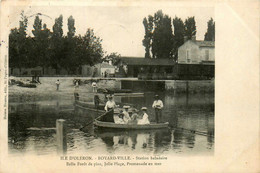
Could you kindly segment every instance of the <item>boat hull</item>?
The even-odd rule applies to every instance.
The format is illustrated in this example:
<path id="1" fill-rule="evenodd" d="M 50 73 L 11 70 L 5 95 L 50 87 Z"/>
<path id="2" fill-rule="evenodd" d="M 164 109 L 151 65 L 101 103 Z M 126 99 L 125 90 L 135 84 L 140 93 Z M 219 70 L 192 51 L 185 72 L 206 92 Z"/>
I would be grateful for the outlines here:
<path id="1" fill-rule="evenodd" d="M 103 104 L 99 104 L 97 108 L 94 103 L 88 102 L 79 101 L 75 101 L 75 104 L 80 106 L 83 107 L 95 109 L 102 110 L 104 110 L 105 105 Z"/>
<path id="2" fill-rule="evenodd" d="M 117 124 L 110 122 L 105 122 L 97 120 L 95 120 L 94 123 L 94 125 L 101 128 L 118 129 L 134 130 L 141 129 L 158 129 L 167 128 L 169 124 L 168 122 L 162 123 L 157 123 L 159 124 L 153 123 L 144 125 L 132 124 Z"/>

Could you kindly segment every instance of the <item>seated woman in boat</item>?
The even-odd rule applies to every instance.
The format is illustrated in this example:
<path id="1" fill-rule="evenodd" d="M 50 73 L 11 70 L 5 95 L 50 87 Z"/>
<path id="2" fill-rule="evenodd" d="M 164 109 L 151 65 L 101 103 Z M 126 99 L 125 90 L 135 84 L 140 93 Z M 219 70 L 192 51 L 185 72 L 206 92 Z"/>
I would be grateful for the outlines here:
<path id="1" fill-rule="evenodd" d="M 135 109 L 132 110 L 132 114 L 131 117 L 130 115 L 131 119 L 132 120 L 128 121 L 128 124 L 137 124 L 138 119 L 137 121 L 138 117 L 137 110 Z"/>
<path id="2" fill-rule="evenodd" d="M 114 111 L 114 110 L 117 106 L 111 95 L 108 96 L 108 101 L 106 103 L 105 108 L 104 108 L 107 113 L 104 117 L 103 115 L 103 121 L 110 122 L 114 122 L 114 117 L 113 119 Z"/>
<path id="3" fill-rule="evenodd" d="M 118 116 L 117 115 L 114 119 L 115 124 L 125 124 L 125 121 L 123 119 L 123 115 L 124 117 L 123 112 L 122 110 L 121 110 Z"/>
<path id="4" fill-rule="evenodd" d="M 148 118 L 147 109 L 146 107 L 142 107 L 141 109 L 143 113 L 142 118 L 143 119 L 139 119 L 137 123 L 138 124 L 142 124 L 142 125 L 146 124 L 150 124 L 150 122 Z"/>
<path id="5" fill-rule="evenodd" d="M 124 119 L 125 123 L 128 123 L 129 119 L 130 120 L 132 119 L 130 118 L 128 110 L 129 110 L 130 106 L 123 106 L 124 110 L 123 113 L 124 117 L 123 115 L 123 121 Z"/>

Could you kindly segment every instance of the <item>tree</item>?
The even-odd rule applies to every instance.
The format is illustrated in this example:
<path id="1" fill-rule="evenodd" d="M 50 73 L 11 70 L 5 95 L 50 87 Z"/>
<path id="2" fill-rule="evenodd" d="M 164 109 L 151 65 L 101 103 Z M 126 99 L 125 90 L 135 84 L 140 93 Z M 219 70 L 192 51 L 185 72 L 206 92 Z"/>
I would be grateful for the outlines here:
<path id="1" fill-rule="evenodd" d="M 173 37 L 172 30 L 171 19 L 168 15 L 164 15 L 161 9 L 152 16 L 148 15 L 148 21 L 147 18 L 144 18 L 143 22 L 145 30 L 145 35 L 143 41 L 143 45 L 145 48 L 145 57 L 147 58 L 151 57 L 150 52 L 152 53 L 152 58 L 171 58 L 172 56 L 172 50 L 174 42 Z"/>
<path id="2" fill-rule="evenodd" d="M 82 59 L 82 64 L 88 64 L 92 66 L 97 63 L 101 62 L 101 58 L 102 58 L 104 53 L 103 50 L 101 42 L 102 42 L 102 39 L 101 39 L 94 34 L 94 30 L 89 28 L 86 33 L 84 37 L 83 38 L 85 49 L 86 47 L 85 52 L 87 56 L 86 57 Z"/>
<path id="3" fill-rule="evenodd" d="M 68 72 L 70 74 L 75 74 L 79 66 L 78 61 L 80 60 L 76 59 L 79 57 L 77 55 L 76 57 L 75 47 L 76 49 L 76 44 L 75 33 L 76 29 L 74 25 L 75 25 L 75 21 L 73 17 L 71 15 L 68 19 L 68 30 L 67 35 L 64 39 L 64 47 L 65 58 L 64 56 L 62 60 L 61 58 L 61 66 L 65 68 Z M 73 63 L 72 61 L 73 58 Z"/>
<path id="4" fill-rule="evenodd" d="M 32 32 L 34 36 L 35 37 L 39 37 L 42 29 L 42 21 L 39 17 L 38 14 L 35 18 L 33 27 L 34 29 L 33 28 Z"/>
<path id="5" fill-rule="evenodd" d="M 63 22 L 63 17 L 61 14 L 59 17 L 55 19 L 55 22 L 53 26 L 53 37 L 60 38 L 63 36 L 63 28 L 62 30 Z"/>
<path id="6" fill-rule="evenodd" d="M 63 44 L 64 46 L 63 31 L 62 27 L 63 25 L 63 17 L 61 14 L 59 17 L 55 19 L 55 22 L 53 26 L 53 31 L 51 39 L 51 54 L 50 63 L 52 67 L 56 69 L 56 73 L 59 74 L 61 66 L 60 62 L 64 56 L 64 49 Z"/>
<path id="7" fill-rule="evenodd" d="M 79 35 L 79 36 L 76 37 L 76 46 L 75 50 L 76 54 L 77 64 L 73 64 L 76 66 L 77 65 L 88 65 L 92 66 L 97 63 L 99 63 L 102 61 L 101 59 L 103 56 L 104 51 L 103 53 L 102 43 L 101 45 L 102 40 L 99 37 L 95 36 L 93 29 L 91 29 L 89 28 L 84 36 Z M 73 63 L 75 63 L 74 60 Z"/>
<path id="8" fill-rule="evenodd" d="M 196 26 L 195 17 L 188 17 L 185 21 L 185 36 L 187 36 L 187 39 L 192 39 L 192 36 L 196 36 Z"/>
<path id="9" fill-rule="evenodd" d="M 24 11 L 23 10 L 21 14 L 21 19 L 19 22 L 19 28 L 17 28 L 11 29 L 11 31 L 9 35 L 9 57 L 10 67 L 13 68 L 19 68 L 21 72 L 21 69 L 22 67 L 26 67 L 27 65 L 29 48 L 28 45 L 27 34 L 26 32 L 28 24 L 28 20 L 27 16 L 24 15 Z"/>
<path id="10" fill-rule="evenodd" d="M 55 22 L 53 26 L 53 33 L 51 33 L 46 24 L 42 24 L 42 21 L 37 14 L 35 18 L 32 31 L 33 36 L 27 36 L 26 32 L 28 20 L 22 11 L 21 18 L 19 28 L 15 28 L 11 29 L 9 36 L 9 44 L 10 66 L 11 68 L 34 67 L 38 66 L 45 67 L 51 67 L 56 69 L 56 74 L 59 74 L 61 68 L 65 68 L 71 74 L 76 74 L 76 71 L 80 69 L 81 65 L 87 64 L 92 66 L 97 63 L 101 62 L 104 52 L 102 46 L 102 40 L 94 34 L 93 29 L 88 29 L 84 36 L 75 36 L 75 21 L 71 15 L 68 19 L 68 31 L 66 36 L 63 36 L 63 19 L 62 15 L 55 19 Z"/>
<path id="11" fill-rule="evenodd" d="M 21 60 L 19 56 L 20 56 L 19 53 L 19 42 L 18 44 L 19 30 L 16 28 L 12 29 L 11 30 L 9 36 L 9 65 L 11 69 L 14 68 L 19 67 L 19 65 L 23 65 L 18 61 Z"/>
<path id="12" fill-rule="evenodd" d="M 143 41 L 143 45 L 145 48 L 145 58 L 151 58 L 150 52 L 151 50 L 152 41 L 153 31 L 153 18 L 150 14 L 148 17 L 148 21 L 146 18 L 144 18 L 143 23 L 145 30 L 145 35 Z"/>
<path id="13" fill-rule="evenodd" d="M 44 68 L 49 66 L 50 59 L 49 46 L 50 38 L 51 34 L 49 29 L 48 29 L 46 23 L 45 25 L 44 23 L 42 27 L 42 21 L 39 17 L 38 14 L 35 18 L 32 32 L 34 36 L 33 38 L 30 37 L 28 38 L 31 43 L 31 48 L 32 48 L 29 54 L 31 56 L 29 56 L 31 61 L 30 66 L 33 67 L 39 66 L 43 67 L 43 74 L 44 72 Z"/>
<path id="14" fill-rule="evenodd" d="M 207 31 L 205 34 L 204 39 L 206 41 L 215 41 L 215 23 L 212 18 L 208 21 L 207 26 L 208 26 Z"/>
<path id="15" fill-rule="evenodd" d="M 104 62 L 108 62 L 108 64 L 110 60 L 111 61 L 113 65 L 117 65 L 119 62 L 121 55 L 116 52 L 113 52 L 109 54 L 105 56 L 105 58 L 103 60 Z"/>
<path id="16" fill-rule="evenodd" d="M 171 53 L 173 46 L 173 37 L 172 30 L 171 19 L 168 15 L 164 15 L 162 11 L 160 10 L 155 13 L 153 18 L 154 20 L 154 29 L 152 41 L 152 50 L 153 58 L 170 58 L 172 57 Z"/>
<path id="17" fill-rule="evenodd" d="M 177 59 L 178 49 L 184 42 L 184 36 L 185 30 L 184 23 L 180 17 L 179 19 L 176 15 L 174 19 L 173 19 L 174 35 L 174 41 L 173 54 L 175 55 L 174 57 L 176 61 Z"/>
<path id="18" fill-rule="evenodd" d="M 67 36 L 70 38 L 74 37 L 76 29 L 74 25 L 75 25 L 75 21 L 73 17 L 71 15 L 68 19 L 68 29 Z"/>

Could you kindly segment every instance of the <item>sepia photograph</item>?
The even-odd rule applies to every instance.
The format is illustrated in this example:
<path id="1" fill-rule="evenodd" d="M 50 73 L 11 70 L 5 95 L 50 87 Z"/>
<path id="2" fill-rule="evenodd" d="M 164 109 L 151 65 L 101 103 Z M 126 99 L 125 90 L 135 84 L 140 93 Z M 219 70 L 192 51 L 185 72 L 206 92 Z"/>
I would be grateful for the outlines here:
<path id="1" fill-rule="evenodd" d="M 10 21 L 9 48 L 9 75 L 8 138 L 9 154 L 23 154 L 32 153 L 40 155 L 46 155 L 58 152 L 73 154 L 78 152 L 114 154 L 129 153 L 141 154 L 202 155 L 214 155 L 214 91 L 215 33 L 214 8 L 199 7 L 193 8 L 178 8 L 152 9 L 146 10 L 140 7 L 35 7 L 29 5 L 28 9 L 18 10 L 14 20 Z"/>
<path id="2" fill-rule="evenodd" d="M 216 9 L 214 5 L 197 4 L 193 5 L 172 5 L 168 2 L 160 5 L 67 5 L 54 5 L 30 3 L 23 5 L 8 5 L 7 53 L 5 58 L 7 79 L 6 99 L 7 107 L 4 111 L 7 118 L 7 151 L 8 157 L 51 157 L 55 159 L 66 167 L 92 167 L 103 169 L 116 167 L 146 166 L 150 168 L 168 165 L 173 157 L 185 158 L 208 157 L 213 159 L 216 154 L 215 134 L 216 118 L 222 119 L 224 114 L 215 114 L 216 88 L 220 94 L 220 87 L 215 87 L 216 68 L 215 61 L 224 59 L 220 52 L 224 53 L 226 49 L 215 47 L 215 40 L 224 32 L 222 28 L 220 34 L 215 28 L 220 20 L 216 20 Z"/>

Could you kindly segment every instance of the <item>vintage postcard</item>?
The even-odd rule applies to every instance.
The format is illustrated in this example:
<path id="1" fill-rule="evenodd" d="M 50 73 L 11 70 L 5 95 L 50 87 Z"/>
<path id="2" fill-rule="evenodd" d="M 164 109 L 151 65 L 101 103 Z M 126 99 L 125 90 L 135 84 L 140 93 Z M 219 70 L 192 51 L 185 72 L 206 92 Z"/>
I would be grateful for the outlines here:
<path id="1" fill-rule="evenodd" d="M 132 172 L 259 172 L 259 16 L 259 2 L 253 0 L 248 2 L 208 1 L 44 1 L 1 1 L 1 91 L 0 172 L 111 172 L 119 171 Z"/>

